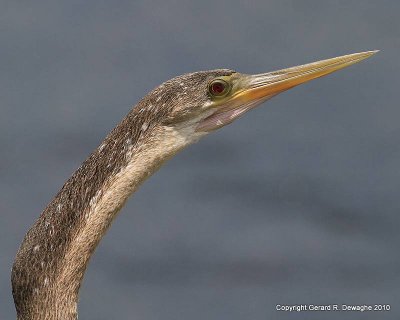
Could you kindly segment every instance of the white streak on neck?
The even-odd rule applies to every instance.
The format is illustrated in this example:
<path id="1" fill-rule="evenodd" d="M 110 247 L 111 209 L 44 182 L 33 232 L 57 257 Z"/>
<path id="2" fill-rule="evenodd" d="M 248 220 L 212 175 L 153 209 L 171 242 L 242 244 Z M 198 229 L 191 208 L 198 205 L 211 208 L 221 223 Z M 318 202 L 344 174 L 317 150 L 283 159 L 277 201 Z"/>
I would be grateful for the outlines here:
<path id="1" fill-rule="evenodd" d="M 119 172 L 108 178 L 105 184 L 90 201 L 84 213 L 85 222 L 77 232 L 72 240 L 64 258 L 64 267 L 58 278 L 61 283 L 59 287 L 69 291 L 79 286 L 83 274 L 78 270 L 85 270 L 88 261 L 92 253 L 100 240 L 107 230 L 114 218 L 132 193 L 139 187 L 141 183 L 157 170 L 164 162 L 180 150 L 190 144 L 197 140 L 206 133 L 199 133 L 194 130 L 195 126 L 190 123 L 179 127 L 157 127 L 149 139 L 143 144 L 140 143 L 131 150 L 128 150 L 130 159 L 128 163 Z M 64 294 L 74 295 L 74 292 L 67 293 Z"/>

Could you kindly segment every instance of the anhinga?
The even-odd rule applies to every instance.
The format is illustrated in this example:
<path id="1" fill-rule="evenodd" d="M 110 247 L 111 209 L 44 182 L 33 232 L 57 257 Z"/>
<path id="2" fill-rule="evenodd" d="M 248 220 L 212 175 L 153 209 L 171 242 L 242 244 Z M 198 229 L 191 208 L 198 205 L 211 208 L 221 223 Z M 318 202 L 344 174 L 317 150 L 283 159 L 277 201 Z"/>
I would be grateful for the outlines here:
<path id="1" fill-rule="evenodd" d="M 247 75 L 224 69 L 198 72 L 182 75 L 165 82 L 145 96 L 112 131 L 98 147 L 66 182 L 58 193 L 45 209 L 26 235 L 16 257 L 12 270 L 12 287 L 18 320 L 44 319 L 76 320 L 79 288 L 88 262 L 96 247 L 119 211 L 133 192 L 168 159 L 185 147 L 211 132 L 230 123 L 251 109 L 277 94 L 305 82 L 320 77 L 358 62 L 373 55 L 377 51 L 369 51 L 334 58 L 272 72 L 254 75 Z"/>

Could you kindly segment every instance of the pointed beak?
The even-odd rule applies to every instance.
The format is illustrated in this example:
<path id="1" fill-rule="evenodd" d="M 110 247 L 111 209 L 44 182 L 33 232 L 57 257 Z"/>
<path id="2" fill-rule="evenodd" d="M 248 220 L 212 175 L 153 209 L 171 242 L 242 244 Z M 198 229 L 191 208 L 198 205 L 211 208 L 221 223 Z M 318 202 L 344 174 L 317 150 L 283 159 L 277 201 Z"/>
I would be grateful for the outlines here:
<path id="1" fill-rule="evenodd" d="M 232 122 L 248 111 L 259 105 L 263 102 L 280 93 L 301 84 L 317 78 L 321 77 L 359 62 L 375 54 L 379 50 L 351 54 L 324 60 L 280 70 L 256 75 L 249 75 L 237 74 L 233 79 L 233 86 L 230 94 L 225 100 L 223 99 L 216 106 L 215 112 L 210 116 L 201 121 L 195 130 L 200 131 L 211 131 L 222 127 Z"/>
<path id="2" fill-rule="evenodd" d="M 233 99 L 243 104 L 260 100 L 264 100 L 291 88 L 314 79 L 321 77 L 359 62 L 373 55 L 379 51 L 377 50 L 371 51 L 351 54 L 306 64 L 276 71 L 261 74 L 245 76 L 242 83 L 242 89 L 238 91 Z"/>

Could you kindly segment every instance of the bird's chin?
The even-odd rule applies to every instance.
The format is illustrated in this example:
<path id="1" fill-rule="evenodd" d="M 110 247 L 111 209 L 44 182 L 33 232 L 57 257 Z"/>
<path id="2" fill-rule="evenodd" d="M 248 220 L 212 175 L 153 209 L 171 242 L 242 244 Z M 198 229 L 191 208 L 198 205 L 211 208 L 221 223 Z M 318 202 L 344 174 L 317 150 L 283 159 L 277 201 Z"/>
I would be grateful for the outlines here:
<path id="1" fill-rule="evenodd" d="M 196 128 L 196 132 L 209 132 L 218 129 L 231 123 L 237 119 L 250 110 L 256 107 L 272 97 L 273 95 L 247 103 L 237 106 L 230 106 L 219 109 L 215 112 L 209 116 L 201 120 L 198 124 Z"/>

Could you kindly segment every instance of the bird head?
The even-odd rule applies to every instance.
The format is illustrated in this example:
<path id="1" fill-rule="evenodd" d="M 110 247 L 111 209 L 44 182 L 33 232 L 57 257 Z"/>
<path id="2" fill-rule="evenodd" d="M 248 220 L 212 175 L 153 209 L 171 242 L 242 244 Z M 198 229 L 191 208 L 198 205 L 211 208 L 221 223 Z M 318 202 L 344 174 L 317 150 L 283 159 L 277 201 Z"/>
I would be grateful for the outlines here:
<path id="1" fill-rule="evenodd" d="M 185 130 L 185 135 L 189 135 L 195 139 L 231 123 L 242 115 L 274 96 L 293 87 L 341 69 L 361 61 L 376 53 L 378 51 L 369 51 L 351 54 L 275 71 L 254 75 L 242 74 L 231 70 L 223 69 L 191 73 L 176 77 L 164 83 L 150 93 L 146 99 L 146 109 L 153 108 L 153 112 L 157 113 L 158 124 L 180 131 Z"/>

